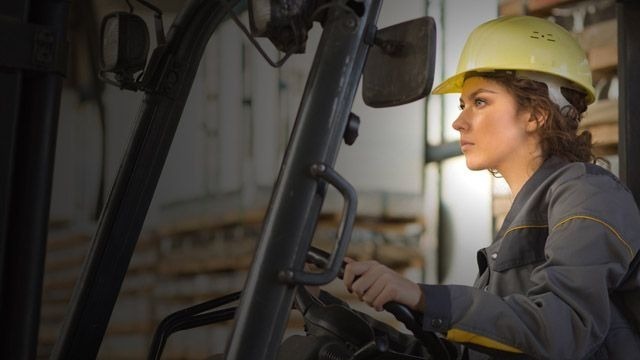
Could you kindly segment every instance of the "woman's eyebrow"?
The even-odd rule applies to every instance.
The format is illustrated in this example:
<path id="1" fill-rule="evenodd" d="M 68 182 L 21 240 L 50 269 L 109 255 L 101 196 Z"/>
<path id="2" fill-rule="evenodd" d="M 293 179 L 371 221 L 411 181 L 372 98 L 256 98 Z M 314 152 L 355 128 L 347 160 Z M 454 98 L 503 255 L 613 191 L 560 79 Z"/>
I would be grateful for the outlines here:
<path id="1" fill-rule="evenodd" d="M 484 88 L 480 88 L 478 89 L 477 89 L 467 96 L 468 99 L 471 99 L 475 97 L 479 94 L 484 92 L 493 93 L 491 94 L 495 94 L 499 93 L 497 92 L 496 91 Z M 460 97 L 460 101 L 463 101 L 462 96 Z"/>

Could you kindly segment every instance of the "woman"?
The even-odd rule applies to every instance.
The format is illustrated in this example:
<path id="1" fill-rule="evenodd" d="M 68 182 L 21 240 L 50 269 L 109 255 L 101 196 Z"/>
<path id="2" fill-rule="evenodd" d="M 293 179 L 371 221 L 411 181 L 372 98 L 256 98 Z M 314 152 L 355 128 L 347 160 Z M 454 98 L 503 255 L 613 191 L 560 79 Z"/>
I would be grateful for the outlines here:
<path id="1" fill-rule="evenodd" d="M 449 340 L 463 345 L 462 357 L 476 359 L 517 355 L 542 359 L 626 359 L 640 355 L 639 319 L 640 307 L 640 276 L 633 261 L 640 247 L 640 214 L 631 194 L 612 174 L 595 164 L 589 132 L 577 133 L 578 123 L 588 104 L 594 101 L 590 70 L 584 53 L 569 33 L 560 27 L 540 18 L 521 16 L 499 18 L 479 26 L 469 37 L 461 56 L 456 74 L 435 88 L 435 94 L 460 92 L 460 114 L 452 125 L 460 134 L 460 144 L 468 167 L 473 170 L 487 169 L 504 177 L 513 194 L 514 202 L 494 242 L 478 252 L 479 274 L 474 286 L 415 284 L 375 261 L 358 262 L 348 258 L 344 278 L 347 289 L 379 311 L 387 301 L 400 302 L 423 314 L 423 329 L 440 333 Z"/>

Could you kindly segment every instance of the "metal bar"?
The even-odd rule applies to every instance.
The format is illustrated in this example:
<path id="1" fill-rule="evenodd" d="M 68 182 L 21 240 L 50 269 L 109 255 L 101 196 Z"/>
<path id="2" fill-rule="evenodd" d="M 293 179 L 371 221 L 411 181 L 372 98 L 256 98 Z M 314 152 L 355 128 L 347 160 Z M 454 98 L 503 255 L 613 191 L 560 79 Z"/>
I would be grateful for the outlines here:
<path id="1" fill-rule="evenodd" d="M 619 91 L 619 144 L 620 178 L 629 188 L 634 196 L 636 203 L 640 204 L 640 117 L 640 103 L 637 99 L 640 92 L 640 69 L 638 65 L 640 61 L 640 21 L 640 2 L 627 0 L 623 2 L 619 0 L 617 4 L 618 32 L 618 61 Z"/>
<path id="2" fill-rule="evenodd" d="M 311 165 L 320 161 L 332 167 L 341 143 L 368 49 L 364 39 L 369 27 L 375 25 L 382 1 L 364 0 L 365 11 L 358 21 L 350 14 L 341 9 L 331 9 L 324 29 L 305 88 L 294 128 L 289 142 L 263 226 L 262 233 L 243 292 L 229 343 L 226 350 L 225 360 L 260 359 L 274 359 L 281 341 L 293 300 L 294 287 L 279 280 L 279 273 L 290 269 L 301 270 L 303 265 L 323 200 L 326 184 L 318 182 L 310 173 Z"/>
<path id="3" fill-rule="evenodd" d="M 425 151 L 425 164 L 432 162 L 440 162 L 453 157 L 457 156 L 462 155 L 459 142 L 457 141 L 453 141 L 434 146 L 427 145 Z"/>
<path id="4" fill-rule="evenodd" d="M 18 122 L 16 132 L 15 154 L 8 221 L 3 295 L 4 301 L 2 310 L 3 342 L 0 352 L 0 359 L 32 359 L 36 358 L 45 255 L 54 159 L 63 75 L 51 72 L 34 72 L 23 78 Z M 55 33 L 52 44 L 66 50 L 66 26 L 69 5 L 67 0 L 33 0 L 30 5 L 28 23 L 49 26 Z"/>
<path id="5" fill-rule="evenodd" d="M 62 328 L 61 334 L 52 351 L 52 359 L 92 359 L 96 358 L 147 212 L 201 58 L 209 38 L 225 16 L 225 9 L 218 1 L 202 0 L 192 0 L 178 15 L 169 31 L 167 43 L 155 51 L 151 61 L 155 67 L 146 71 L 150 86 L 142 104 L 135 130 L 101 217 L 86 260 L 72 296 L 69 310 Z M 238 0 L 227 1 L 234 6 Z"/>

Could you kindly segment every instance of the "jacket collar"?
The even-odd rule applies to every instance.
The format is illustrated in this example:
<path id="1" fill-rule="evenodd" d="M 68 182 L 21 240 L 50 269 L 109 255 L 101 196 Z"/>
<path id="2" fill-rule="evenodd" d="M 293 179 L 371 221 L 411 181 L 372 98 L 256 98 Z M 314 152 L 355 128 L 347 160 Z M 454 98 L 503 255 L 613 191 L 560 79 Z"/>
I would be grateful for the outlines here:
<path id="1" fill-rule="evenodd" d="M 570 162 L 556 156 L 552 156 L 542 163 L 542 164 L 526 182 L 516 196 L 512 205 L 497 235 L 497 239 L 501 238 L 505 231 L 510 228 L 515 216 L 520 213 L 523 207 L 537 189 L 539 189 L 543 182 L 547 180 L 551 175 Z"/>

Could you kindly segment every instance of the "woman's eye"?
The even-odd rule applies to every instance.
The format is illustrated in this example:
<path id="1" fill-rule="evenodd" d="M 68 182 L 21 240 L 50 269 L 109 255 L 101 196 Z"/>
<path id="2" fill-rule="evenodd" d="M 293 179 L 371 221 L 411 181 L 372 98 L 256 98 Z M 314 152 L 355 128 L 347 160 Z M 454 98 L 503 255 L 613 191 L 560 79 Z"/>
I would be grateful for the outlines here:
<path id="1" fill-rule="evenodd" d="M 475 105 L 478 106 L 482 106 L 486 104 L 486 101 L 483 99 L 475 99 L 474 102 Z"/>
<path id="2" fill-rule="evenodd" d="M 460 111 L 464 110 L 465 106 L 464 104 L 459 104 L 459 110 L 462 110 Z"/>

